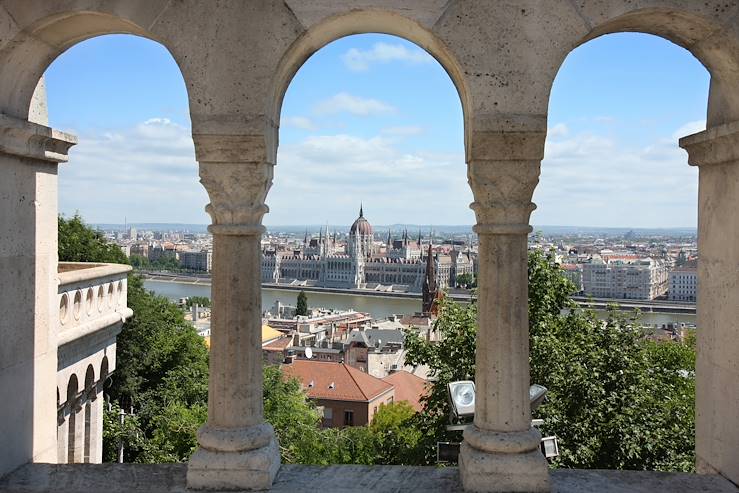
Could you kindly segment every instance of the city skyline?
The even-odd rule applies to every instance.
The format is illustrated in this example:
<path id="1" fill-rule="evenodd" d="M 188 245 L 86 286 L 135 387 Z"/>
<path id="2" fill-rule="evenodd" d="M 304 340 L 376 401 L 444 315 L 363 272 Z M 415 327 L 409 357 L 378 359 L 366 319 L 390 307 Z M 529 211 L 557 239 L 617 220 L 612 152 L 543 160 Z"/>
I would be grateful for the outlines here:
<path id="1" fill-rule="evenodd" d="M 298 71 L 284 99 L 275 183 L 266 201 L 271 208 L 264 224 L 274 227 L 310 223 L 349 223 L 359 200 L 371 204 L 375 223 L 474 224 L 464 158 L 461 104 L 452 83 L 439 64 L 414 44 L 387 35 L 361 35 L 340 39 L 319 51 Z M 708 73 L 688 52 L 657 37 L 634 34 L 604 36 L 577 49 L 567 58 L 554 84 L 550 102 L 548 137 L 540 182 L 533 199 L 539 208 L 532 214 L 532 224 L 613 227 L 694 227 L 696 222 L 697 170 L 688 166 L 686 154 L 676 146 L 677 137 L 703 129 L 707 97 Z M 63 54 L 46 73 L 51 125 L 78 133 L 81 143 L 71 150 L 70 163 L 60 167 L 60 211 L 71 216 L 77 209 L 89 223 L 142 222 L 209 223 L 203 207 L 209 200 L 198 179 L 190 128 L 185 85 L 171 56 L 157 43 L 129 36 L 107 36 L 86 41 Z M 71 72 L 84 74 L 72 81 Z"/>

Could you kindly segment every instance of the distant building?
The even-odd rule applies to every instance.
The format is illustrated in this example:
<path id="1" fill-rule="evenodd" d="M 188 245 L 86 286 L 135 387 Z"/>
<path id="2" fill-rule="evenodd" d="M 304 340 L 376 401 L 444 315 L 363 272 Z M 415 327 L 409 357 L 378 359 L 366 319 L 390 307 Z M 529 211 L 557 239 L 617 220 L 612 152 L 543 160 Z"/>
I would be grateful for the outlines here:
<path id="1" fill-rule="evenodd" d="M 307 233 L 302 248 L 287 252 L 268 249 L 263 251 L 261 270 L 262 283 L 275 283 L 299 281 L 322 287 L 350 289 L 364 288 L 373 289 L 390 285 L 394 291 L 421 292 L 427 269 L 426 258 L 422 256 L 421 234 L 417 241 L 411 241 L 406 230 L 400 240 L 395 240 L 388 234 L 385 252 L 380 252 L 373 239 L 374 231 L 360 207 L 359 216 L 351 226 L 348 239 L 344 247 L 338 244 L 336 234 L 330 235 L 327 228 L 319 233 L 319 237 L 309 239 Z M 448 254 L 434 253 L 429 242 L 429 252 L 435 274 L 435 284 L 439 290 L 456 286 L 456 278 L 462 274 L 474 274 L 473 258 L 470 252 L 461 252 L 455 248 Z"/>
<path id="2" fill-rule="evenodd" d="M 697 298 L 698 280 L 696 268 L 682 267 L 669 272 L 669 290 L 668 299 L 672 301 L 682 301 L 695 302 Z"/>
<path id="3" fill-rule="evenodd" d="M 212 264 L 212 252 L 207 250 L 203 250 L 201 251 L 185 251 L 179 252 L 179 257 L 180 265 L 185 269 L 195 271 L 210 272 Z"/>
<path id="4" fill-rule="evenodd" d="M 578 294 L 583 292 L 583 279 L 582 266 L 577 264 L 562 264 L 561 267 L 563 275 L 574 284 L 576 289 L 575 293 Z"/>
<path id="5" fill-rule="evenodd" d="M 589 263 L 582 264 L 582 275 L 583 291 L 585 295 L 602 298 L 651 300 L 664 294 L 667 289 L 667 271 L 663 261 L 650 258 L 641 258 L 630 256 L 603 255 L 605 257 L 594 256 Z"/>
<path id="6" fill-rule="evenodd" d="M 283 371 L 286 376 L 298 378 L 309 398 L 315 401 L 318 406 L 323 408 L 323 427 L 361 426 L 370 424 L 380 405 L 394 402 L 395 396 L 394 385 L 369 375 L 343 363 L 326 362 L 311 360 L 297 360 L 283 366 Z"/>

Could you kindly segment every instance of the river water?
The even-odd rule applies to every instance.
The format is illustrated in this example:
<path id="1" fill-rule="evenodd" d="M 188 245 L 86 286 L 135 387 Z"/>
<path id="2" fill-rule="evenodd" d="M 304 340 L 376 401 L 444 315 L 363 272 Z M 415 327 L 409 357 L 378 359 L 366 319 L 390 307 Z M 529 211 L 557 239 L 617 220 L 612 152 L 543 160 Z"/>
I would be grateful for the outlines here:
<path id="1" fill-rule="evenodd" d="M 394 314 L 411 314 L 421 310 L 421 299 L 416 300 L 403 298 L 388 298 L 372 296 L 364 296 L 351 293 L 346 294 L 330 293 L 319 293 L 307 292 L 309 306 L 338 309 L 353 309 L 357 311 L 370 313 L 373 318 L 385 318 Z M 211 290 L 209 285 L 197 285 L 167 281 L 151 280 L 145 280 L 144 284 L 145 288 L 174 301 L 184 297 L 199 296 L 211 297 Z M 676 322 L 696 324 L 696 315 L 689 314 L 648 313 L 642 311 L 641 320 L 644 324 L 659 325 Z M 285 304 L 294 306 L 296 302 L 297 292 L 290 290 L 284 290 L 269 288 L 262 288 L 262 311 L 266 310 L 272 307 L 277 300 Z"/>

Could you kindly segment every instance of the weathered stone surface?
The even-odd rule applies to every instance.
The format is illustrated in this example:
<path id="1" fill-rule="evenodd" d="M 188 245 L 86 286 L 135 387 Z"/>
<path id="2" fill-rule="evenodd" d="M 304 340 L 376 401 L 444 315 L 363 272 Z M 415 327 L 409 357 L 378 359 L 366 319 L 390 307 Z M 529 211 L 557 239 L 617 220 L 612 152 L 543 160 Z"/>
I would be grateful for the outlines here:
<path id="1" fill-rule="evenodd" d="M 185 478 L 186 465 L 182 464 L 167 464 L 155 465 L 135 464 L 69 465 L 29 464 L 0 481 L 0 490 L 4 493 L 68 493 L 91 492 L 120 493 L 186 493 Z M 324 493 L 404 492 L 431 493 L 462 492 L 457 467 L 362 466 L 354 465 L 318 466 L 282 465 L 270 491 L 277 493 L 314 491 Z M 727 480 L 715 475 L 704 475 L 634 471 L 570 470 L 554 470 L 551 475 L 552 493 L 735 493 L 739 490 Z"/>
<path id="2" fill-rule="evenodd" d="M 30 460 L 50 460 L 55 456 L 53 374 L 56 365 L 55 326 L 48 322 L 55 310 L 57 162 L 64 160 L 73 138 L 26 120 L 44 122 L 39 79 L 52 61 L 76 42 L 107 33 L 130 33 L 162 42 L 176 60 L 187 86 L 195 145 L 204 186 L 208 189 L 219 260 L 214 259 L 213 310 L 209 427 L 251 437 L 250 428 L 262 424 L 259 348 L 259 235 L 278 145 L 278 126 L 283 96 L 294 74 L 311 54 L 333 40 L 356 33 L 383 32 L 400 36 L 421 46 L 440 61 L 458 90 L 464 112 L 466 155 L 481 239 L 479 296 L 481 303 L 478 361 L 478 414 L 475 422 L 482 435 L 471 440 L 490 454 L 475 463 L 487 472 L 491 491 L 505 458 L 495 465 L 497 455 L 508 452 L 481 445 L 499 433 L 510 433 L 511 440 L 529 430 L 525 391 L 528 385 L 525 240 L 546 132 L 549 94 L 558 69 L 574 47 L 609 32 L 636 31 L 660 35 L 685 47 L 707 67 L 711 75 L 707 133 L 684 143 L 691 149 L 691 162 L 700 165 L 699 242 L 701 246 L 696 437 L 699 470 L 717 471 L 739 483 L 739 426 L 739 344 L 736 339 L 739 302 L 736 267 L 739 263 L 739 169 L 736 135 L 739 110 L 739 2 L 735 0 L 526 0 L 492 2 L 488 0 L 221 0 L 217 2 L 193 0 L 0 0 L 0 292 L 11 294 L 1 297 L 0 394 L 16 396 L 0 406 L 0 475 Z M 372 485 L 388 485 L 382 471 L 354 470 Z M 568 476 L 555 472 L 553 486 L 559 489 Z M 220 433 L 203 440 L 214 449 Z M 317 469 L 312 481 L 320 481 L 327 469 Z M 535 474 L 546 472 L 540 463 Z"/>

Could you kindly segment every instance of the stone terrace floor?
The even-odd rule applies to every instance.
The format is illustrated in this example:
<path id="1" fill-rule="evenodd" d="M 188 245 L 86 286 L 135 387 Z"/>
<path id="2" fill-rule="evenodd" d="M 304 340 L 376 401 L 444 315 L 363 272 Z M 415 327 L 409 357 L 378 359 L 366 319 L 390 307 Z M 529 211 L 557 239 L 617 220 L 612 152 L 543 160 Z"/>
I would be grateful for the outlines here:
<path id="1" fill-rule="evenodd" d="M 79 464 L 69 465 L 29 464 L 0 480 L 0 493 L 121 493 L 125 492 L 160 493 L 185 493 L 185 464 L 154 465 L 134 464 Z M 356 466 L 348 465 L 321 467 L 317 466 L 283 465 L 271 491 L 277 493 L 285 492 L 314 491 L 322 493 L 341 492 L 421 492 L 425 493 L 462 491 L 457 468 L 412 467 L 400 466 Z M 677 493 L 699 492 L 704 493 L 739 493 L 736 486 L 720 476 L 633 471 L 577 470 L 554 470 L 552 474 L 553 493 L 639 493 L 654 492 Z"/>

